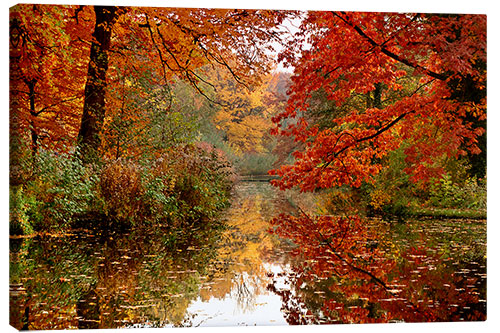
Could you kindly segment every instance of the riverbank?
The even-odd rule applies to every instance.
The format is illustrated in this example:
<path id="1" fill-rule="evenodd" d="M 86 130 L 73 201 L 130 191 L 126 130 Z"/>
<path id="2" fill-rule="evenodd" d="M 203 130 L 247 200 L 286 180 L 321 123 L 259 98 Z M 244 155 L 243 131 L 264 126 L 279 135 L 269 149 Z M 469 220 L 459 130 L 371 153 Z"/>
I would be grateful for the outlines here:
<path id="1" fill-rule="evenodd" d="M 319 256 L 308 261 L 296 253 L 292 241 L 269 233 L 269 219 L 280 214 L 295 214 L 297 207 L 312 208 L 314 194 L 294 192 L 301 201 L 294 202 L 289 191 L 283 192 L 264 182 L 239 182 L 232 189 L 231 205 L 225 210 L 221 220 L 228 228 L 224 230 L 212 230 L 213 224 L 201 231 L 195 227 L 179 232 L 166 226 L 162 229 L 144 227 L 122 232 L 99 233 L 82 230 L 75 234 L 10 240 L 10 322 L 13 327 L 35 329 L 114 328 L 141 327 L 148 325 L 161 327 L 243 325 L 330 324 L 348 321 L 354 311 L 360 310 L 367 314 L 373 309 L 373 315 L 356 317 L 354 323 L 385 321 L 384 312 L 405 321 L 426 320 L 470 320 L 472 314 L 481 319 L 486 310 L 486 224 L 457 220 L 426 219 L 424 224 L 413 218 L 402 224 L 387 223 L 376 219 L 368 219 L 367 226 L 378 233 L 376 239 L 370 243 L 373 273 L 384 281 L 390 277 L 398 279 L 398 298 L 370 285 L 374 281 L 349 270 L 340 278 L 330 264 L 322 266 L 328 278 L 315 275 L 303 276 L 304 266 L 308 270 L 321 260 L 337 260 L 333 256 Z M 418 317 L 406 307 L 408 300 L 421 305 L 425 316 Z M 342 312 L 317 311 L 318 307 L 329 306 L 334 303 Z M 386 261 L 398 258 L 399 266 L 385 266 Z M 304 309 L 311 315 L 298 317 Z M 363 250 L 365 246 L 355 246 L 355 250 Z"/>
<path id="2" fill-rule="evenodd" d="M 96 228 L 118 230 L 141 227 L 149 227 L 162 224 L 175 228 L 212 223 L 229 203 L 232 183 L 232 171 L 227 165 L 224 157 L 209 149 L 192 145 L 186 145 L 156 158 L 103 160 L 98 163 L 84 164 L 78 152 L 64 154 L 41 150 L 35 158 L 27 160 L 15 174 L 11 174 L 10 199 L 10 235 L 27 235 L 43 233 L 63 233 L 80 228 Z"/>
<path id="3" fill-rule="evenodd" d="M 420 218 L 451 219 L 462 219 L 487 220 L 487 210 L 484 208 L 448 208 L 429 206 L 418 206 L 414 205 L 396 206 L 387 205 L 376 210 L 369 206 L 362 206 L 363 201 L 358 198 L 360 204 L 357 213 L 362 215 L 379 217 L 391 219 Z M 348 210 L 347 202 L 353 198 L 347 199 L 340 194 L 332 192 L 314 193 L 307 192 L 303 193 L 295 189 L 285 190 L 287 199 L 294 205 L 309 214 L 337 214 L 341 215 L 346 213 Z M 333 201 L 336 205 L 335 207 L 331 206 Z M 260 181 L 250 179 L 246 181 Z M 342 207 L 346 207 L 343 211 Z"/>
<path id="4" fill-rule="evenodd" d="M 409 215 L 413 217 L 430 217 L 442 219 L 449 218 L 459 218 L 476 219 L 480 220 L 483 219 L 487 219 L 487 210 L 464 209 L 446 208 L 441 208 L 429 207 L 425 208 L 414 209 L 410 210 Z"/>

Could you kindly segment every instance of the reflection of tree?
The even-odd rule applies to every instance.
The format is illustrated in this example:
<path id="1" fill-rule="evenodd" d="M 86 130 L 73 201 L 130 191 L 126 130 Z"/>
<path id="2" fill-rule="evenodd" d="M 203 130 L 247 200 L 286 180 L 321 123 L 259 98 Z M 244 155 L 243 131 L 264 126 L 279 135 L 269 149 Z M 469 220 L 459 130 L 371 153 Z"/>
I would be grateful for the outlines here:
<path id="1" fill-rule="evenodd" d="M 267 289 L 281 296 L 283 303 L 283 310 L 290 324 L 323 323 L 356 323 L 402 321 L 408 322 L 474 320 L 484 320 L 486 315 L 485 304 L 479 300 L 485 297 L 485 289 L 483 283 L 478 281 L 478 275 L 465 275 L 448 261 L 461 261 L 452 257 L 444 258 L 443 254 L 423 245 L 395 245 L 390 238 L 385 238 L 378 228 L 369 229 L 359 218 L 326 216 L 312 217 L 304 213 L 298 217 L 282 215 L 272 221 L 278 227 L 273 231 L 283 237 L 287 237 L 298 245 L 294 253 L 303 259 L 303 265 L 294 267 L 294 274 L 288 276 L 292 288 L 278 288 L 274 279 Z M 478 256 L 477 261 L 484 261 L 484 256 Z"/>
<path id="2" fill-rule="evenodd" d="M 19 248 L 13 247 L 11 251 L 11 310 L 11 323 L 15 328 L 44 329 L 89 328 L 111 328 L 126 327 L 133 324 L 156 326 L 167 324 L 182 325 L 188 305 L 197 296 L 200 283 L 200 272 L 205 271 L 208 264 L 215 257 L 214 244 L 218 231 L 210 230 L 198 230 L 192 233 L 183 233 L 173 230 L 137 230 L 129 234 L 120 235 L 111 233 L 48 239 L 22 240 Z"/>
<path id="3" fill-rule="evenodd" d="M 216 245 L 217 260 L 211 260 L 201 273 L 199 296 L 204 303 L 212 298 L 222 300 L 230 298 L 236 301 L 237 309 L 243 313 L 253 311 L 257 305 L 256 300 L 259 295 L 267 292 L 264 288 L 270 280 L 267 274 L 268 268 L 264 266 L 266 262 L 283 262 L 283 256 L 288 257 L 284 251 L 280 252 L 275 250 L 278 240 L 267 232 L 269 225 L 269 220 L 272 215 L 281 210 L 290 211 L 290 204 L 283 195 L 267 183 L 249 183 L 243 182 L 238 184 L 230 207 L 226 213 L 224 218 L 226 229 L 221 238 Z M 191 325 L 188 319 L 189 313 L 181 325 Z"/>
<path id="4" fill-rule="evenodd" d="M 100 313 L 99 308 L 99 304 L 97 299 L 97 295 L 94 288 L 91 288 L 87 293 L 82 296 L 81 301 L 76 303 L 76 313 L 78 317 L 78 329 L 95 329 L 99 328 L 99 317 Z M 88 302 L 89 298 L 95 301 L 93 302 Z"/>
<path id="5" fill-rule="evenodd" d="M 59 239 L 54 239 L 50 242 L 32 239 L 24 240 L 11 240 L 10 274 L 11 296 L 10 303 L 11 325 L 20 329 L 63 329 L 77 326 L 77 320 L 73 318 L 68 319 L 68 315 L 74 311 L 74 306 L 83 293 L 82 287 L 90 281 L 91 277 L 87 275 L 88 270 L 91 263 L 86 261 L 78 262 L 78 256 L 69 250 L 74 246 L 71 242 L 64 242 Z M 68 284 L 69 277 L 74 275 L 76 283 L 72 285 Z M 22 318 L 17 317 L 22 312 Z"/>
<path id="6" fill-rule="evenodd" d="M 212 297 L 223 299 L 228 296 L 236 300 L 238 308 L 242 313 L 255 309 L 257 296 L 267 291 L 263 288 L 268 282 L 267 270 L 262 263 L 268 261 L 276 245 L 277 239 L 268 233 L 269 223 L 269 218 L 278 211 L 282 209 L 289 210 L 289 205 L 280 192 L 273 188 L 267 183 L 239 183 L 231 206 L 227 211 L 225 219 L 228 226 L 218 250 L 218 265 L 225 263 L 224 269 L 215 270 L 203 285 L 200 295 L 203 301 Z M 275 199 L 272 203 L 270 198 Z"/>

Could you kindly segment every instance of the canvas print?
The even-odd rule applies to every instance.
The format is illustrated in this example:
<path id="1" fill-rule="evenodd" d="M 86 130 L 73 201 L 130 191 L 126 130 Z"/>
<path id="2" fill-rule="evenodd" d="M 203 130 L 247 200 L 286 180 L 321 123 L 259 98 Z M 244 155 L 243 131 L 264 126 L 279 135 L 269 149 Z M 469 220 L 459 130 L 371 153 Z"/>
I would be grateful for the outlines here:
<path id="1" fill-rule="evenodd" d="M 486 321 L 486 14 L 373 12 L 20 4 L 9 10 L 9 157 L 9 324 L 19 330 L 85 329 L 220 326 L 247 326 Z"/>

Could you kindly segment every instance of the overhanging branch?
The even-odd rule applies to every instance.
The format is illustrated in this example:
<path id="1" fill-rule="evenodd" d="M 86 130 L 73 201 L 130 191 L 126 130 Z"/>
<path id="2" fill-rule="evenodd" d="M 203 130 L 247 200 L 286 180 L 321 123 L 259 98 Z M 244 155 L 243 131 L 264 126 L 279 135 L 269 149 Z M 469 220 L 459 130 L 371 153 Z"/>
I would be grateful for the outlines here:
<path id="1" fill-rule="evenodd" d="M 369 42 L 372 46 L 380 48 L 381 52 L 387 56 L 397 61 L 415 69 L 417 69 L 434 78 L 440 80 L 445 81 L 448 77 L 442 74 L 434 72 L 418 64 L 413 63 L 406 59 L 401 57 L 389 50 L 383 45 L 386 43 L 379 44 L 366 34 L 360 27 L 341 15 L 336 12 L 331 12 L 333 16 L 337 17 L 343 21 L 346 24 L 352 28 L 362 37 Z M 344 15 L 346 15 L 345 12 L 340 12 Z"/>

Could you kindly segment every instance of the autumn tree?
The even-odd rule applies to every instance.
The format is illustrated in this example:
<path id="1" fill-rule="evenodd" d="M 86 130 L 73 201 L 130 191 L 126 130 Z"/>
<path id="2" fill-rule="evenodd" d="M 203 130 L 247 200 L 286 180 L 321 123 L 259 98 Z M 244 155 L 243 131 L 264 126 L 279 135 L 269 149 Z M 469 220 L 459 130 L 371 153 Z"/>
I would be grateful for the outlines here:
<path id="1" fill-rule="evenodd" d="M 238 83 L 243 84 L 254 81 L 269 70 L 269 56 L 266 52 L 268 42 L 278 39 L 279 33 L 275 28 L 282 20 L 287 12 L 259 10 L 191 9 L 149 8 L 95 7 L 96 16 L 93 45 L 90 59 L 82 124 L 79 135 L 80 144 L 87 155 L 91 155 L 100 147 L 100 136 L 103 129 L 103 120 L 106 114 L 105 95 L 107 80 L 106 76 L 110 53 L 117 63 L 133 58 L 138 68 L 147 63 L 160 84 L 167 85 L 176 77 L 189 83 L 201 94 L 209 98 L 207 91 L 214 88 L 214 83 L 205 80 L 199 70 L 207 64 L 225 69 Z M 129 48 L 127 43 L 134 39 L 135 47 Z"/>
<path id="2" fill-rule="evenodd" d="M 100 132 L 102 128 L 105 114 L 105 96 L 107 84 L 106 75 L 108 69 L 109 59 L 109 52 L 111 45 L 111 37 L 113 25 L 120 15 L 120 9 L 113 6 L 94 6 L 95 20 L 95 25 L 94 29 L 88 68 L 87 79 L 85 87 L 85 95 L 82 118 L 78 137 L 82 155 L 87 160 L 95 159 L 99 147 L 101 143 Z"/>
<path id="3" fill-rule="evenodd" d="M 295 153 L 296 161 L 294 165 L 284 166 L 274 172 L 282 177 L 276 184 L 283 188 L 298 186 L 304 191 L 346 185 L 357 188 L 364 182 L 371 182 L 384 166 L 380 162 L 384 156 L 400 147 L 403 141 L 410 143 L 404 151 L 408 166 L 405 170 L 413 181 L 427 181 L 442 174 L 443 169 L 434 162 L 442 156 L 456 158 L 482 153 L 477 142 L 486 129 L 479 124 L 486 119 L 485 87 L 486 83 L 486 17 L 482 15 L 450 15 L 375 13 L 309 12 L 303 22 L 294 45 L 290 45 L 280 56 L 284 63 L 296 66 L 287 110 L 273 119 L 276 124 L 275 133 L 294 137 L 296 141 L 306 143 L 306 149 Z M 375 102 L 363 107 L 354 107 L 333 120 L 333 127 L 321 130 L 316 126 L 312 126 L 300 115 L 308 111 L 313 94 L 321 88 L 325 97 L 340 106 L 355 94 L 373 94 Z M 403 90 L 402 77 L 417 82 L 414 88 L 393 99 L 387 98 Z M 311 44 L 310 48 L 299 53 L 306 42 Z M 284 120 L 292 118 L 296 120 L 283 126 Z"/>
<path id="4" fill-rule="evenodd" d="M 258 81 L 260 76 L 269 71 L 271 42 L 278 42 L 280 34 L 278 26 L 289 13 L 284 11 L 129 7 L 105 6 L 69 6 L 21 5 L 11 8 L 11 94 L 12 108 L 16 108 L 12 123 L 30 131 L 31 147 L 35 154 L 41 137 L 50 142 L 60 141 L 54 134 L 67 134 L 66 143 L 71 145 L 77 133 L 78 143 L 86 160 L 92 160 L 101 154 L 99 150 L 109 109 L 106 105 L 113 96 L 107 94 L 109 89 L 116 90 L 117 79 L 111 71 L 124 73 L 127 67 L 135 67 L 128 73 L 150 73 L 151 84 L 166 87 L 176 80 L 184 80 L 208 100 L 215 87 L 214 82 L 206 81 L 202 72 L 207 65 L 224 69 L 238 84 L 249 85 Z M 63 129 L 53 130 L 54 117 L 60 125 Z M 74 119 L 62 119 L 62 115 L 71 115 Z"/>
<path id="5" fill-rule="evenodd" d="M 271 127 L 270 116 L 277 111 L 270 102 L 273 92 L 268 89 L 274 75 L 269 75 L 263 78 L 260 84 L 246 88 L 241 86 L 233 79 L 222 73 L 217 73 L 217 93 L 215 97 L 218 103 L 218 110 L 214 118 L 214 122 L 217 128 L 224 132 L 227 141 L 237 155 L 241 155 L 245 153 L 262 153 L 265 149 L 266 141 L 269 141 L 268 132 Z"/>
<path id="6" fill-rule="evenodd" d="M 85 41 L 89 39 L 88 30 L 89 10 L 82 10 L 79 14 L 80 20 L 73 19 L 77 13 L 77 6 L 56 6 L 20 4 L 10 9 L 10 122 L 11 142 L 11 148 L 18 151 L 11 151 L 11 158 L 17 158 L 20 147 L 26 144 L 34 156 L 40 147 L 49 148 L 59 148 L 70 145 L 79 128 L 79 109 L 83 99 L 83 89 L 85 82 L 86 59 L 90 50 Z"/>
<path id="7" fill-rule="evenodd" d="M 302 191 L 313 191 L 317 189 L 358 189 L 377 180 L 377 176 L 391 166 L 388 156 L 396 151 L 404 154 L 404 170 L 410 181 L 424 185 L 444 174 L 442 159 L 462 159 L 482 153 L 479 140 L 485 132 L 486 108 L 486 17 L 482 15 L 449 15 L 390 13 L 307 12 L 294 42 L 280 55 L 282 62 L 295 66 L 287 109 L 273 119 L 275 126 L 273 133 L 292 138 L 304 148 L 293 152 L 295 160 L 292 165 L 284 165 L 270 173 L 281 177 L 272 183 L 284 190 L 297 186 Z M 358 254 L 369 250 L 357 240 L 351 249 L 347 240 L 360 236 L 353 228 L 362 227 L 363 221 L 354 202 L 347 201 L 346 209 L 336 214 L 315 217 L 282 215 L 273 220 L 277 233 L 298 242 L 300 252 L 306 256 L 321 258 L 316 241 L 326 253 L 325 258 L 350 264 L 344 258 L 370 258 L 370 254 Z M 384 290 L 388 279 L 386 272 L 375 272 L 369 267 L 350 267 L 360 276 L 373 282 Z"/>

